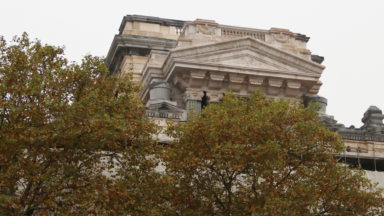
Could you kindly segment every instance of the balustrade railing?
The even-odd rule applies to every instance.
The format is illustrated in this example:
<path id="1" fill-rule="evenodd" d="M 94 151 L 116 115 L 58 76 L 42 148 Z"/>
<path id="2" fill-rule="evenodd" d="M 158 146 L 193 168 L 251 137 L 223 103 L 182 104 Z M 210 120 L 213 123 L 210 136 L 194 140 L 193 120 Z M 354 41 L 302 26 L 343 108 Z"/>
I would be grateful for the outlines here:
<path id="1" fill-rule="evenodd" d="M 221 32 L 221 36 L 224 37 L 231 38 L 244 37 L 248 37 L 246 36 L 252 37 L 256 39 L 258 39 L 262 41 L 265 41 L 265 33 L 249 31 L 245 30 L 224 29 L 223 29 L 222 27 Z"/>

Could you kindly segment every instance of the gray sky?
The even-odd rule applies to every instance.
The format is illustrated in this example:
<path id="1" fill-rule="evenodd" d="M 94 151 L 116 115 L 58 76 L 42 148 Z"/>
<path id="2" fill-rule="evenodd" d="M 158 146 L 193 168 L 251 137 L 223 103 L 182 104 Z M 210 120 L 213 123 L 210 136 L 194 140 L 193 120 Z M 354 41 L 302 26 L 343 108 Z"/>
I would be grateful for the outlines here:
<path id="1" fill-rule="evenodd" d="M 8 41 L 15 35 L 21 35 L 25 30 L 31 38 L 37 38 L 47 44 L 66 47 L 66 57 L 70 60 L 79 62 L 84 55 L 88 53 L 100 56 L 106 56 L 114 36 L 117 32 L 124 15 L 131 14 L 154 16 L 165 18 L 193 21 L 197 18 L 212 19 L 221 24 L 249 27 L 269 30 L 272 27 L 285 28 L 297 33 L 305 34 L 311 38 L 307 47 L 315 54 L 326 57 L 323 63 L 326 67 L 320 80 L 324 83 L 319 94 L 328 99 L 327 114 L 334 115 L 336 120 L 346 126 L 354 125 L 360 128 L 362 115 L 370 105 L 375 105 L 384 111 L 384 85 L 382 85 L 384 76 L 384 0 L 368 0 L 364 1 L 348 0 L 324 0 L 320 1 L 300 0 L 222 0 L 218 1 L 206 0 L 183 1 L 163 0 L 128 0 L 120 1 L 116 0 L 102 1 L 68 0 L 64 1 L 50 0 L 0 0 L 0 33 Z"/>

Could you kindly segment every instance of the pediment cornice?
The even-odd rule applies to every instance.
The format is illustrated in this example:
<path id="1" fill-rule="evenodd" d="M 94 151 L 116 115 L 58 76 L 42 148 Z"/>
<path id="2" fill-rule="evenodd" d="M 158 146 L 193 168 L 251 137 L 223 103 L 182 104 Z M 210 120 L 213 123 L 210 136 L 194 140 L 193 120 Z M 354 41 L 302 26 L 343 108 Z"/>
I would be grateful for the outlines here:
<path id="1" fill-rule="evenodd" d="M 152 53 L 143 69 L 142 80 L 146 86 L 152 82 L 162 80 L 178 87 L 182 92 L 189 88 L 198 89 L 208 92 L 210 91 L 225 92 L 228 86 L 240 95 L 243 94 L 247 95 L 259 88 L 268 96 L 275 97 L 289 97 L 296 98 L 307 97 L 318 92 L 322 83 L 319 80 L 325 67 L 319 64 L 295 55 L 289 52 L 282 50 L 250 37 L 245 37 L 232 40 L 207 44 L 173 49 L 168 53 Z M 158 64 L 150 58 L 156 54 L 162 56 L 163 65 Z M 145 98 L 146 92 L 144 91 L 141 97 Z"/>
<path id="2" fill-rule="evenodd" d="M 282 65 L 285 65 L 296 69 L 296 71 L 302 71 L 313 75 L 314 76 L 319 77 L 325 68 L 324 66 L 306 59 L 302 58 L 283 50 L 277 48 L 253 38 L 249 37 L 245 37 L 227 41 L 208 44 L 194 46 L 174 49 L 171 50 L 164 64 L 163 69 L 166 74 L 168 74 L 174 63 L 182 60 L 183 59 L 189 59 L 190 62 L 203 63 L 207 62 L 207 57 L 218 56 L 228 54 L 233 56 L 233 54 L 239 51 L 245 51 L 263 56 L 271 62 L 278 62 Z M 286 71 L 292 71 L 291 69 Z"/>

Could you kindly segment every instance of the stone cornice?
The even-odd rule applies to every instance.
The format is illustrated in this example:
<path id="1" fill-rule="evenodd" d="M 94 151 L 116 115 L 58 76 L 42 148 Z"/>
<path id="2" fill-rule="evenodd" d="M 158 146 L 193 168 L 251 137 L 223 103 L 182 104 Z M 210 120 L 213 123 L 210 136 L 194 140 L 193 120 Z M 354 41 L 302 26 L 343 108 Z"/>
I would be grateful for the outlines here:
<path id="1" fill-rule="evenodd" d="M 218 27 L 224 29 L 228 29 L 241 31 L 245 31 L 256 32 L 265 33 L 265 34 L 269 33 L 269 30 L 257 29 L 253 28 L 241 27 L 237 26 L 223 25 L 219 24 Z"/>
<path id="2" fill-rule="evenodd" d="M 297 79 L 309 81 L 317 81 L 320 76 L 319 74 L 311 75 L 297 72 L 292 72 L 279 70 L 263 69 L 258 68 L 258 69 L 248 67 L 244 67 L 227 65 L 216 64 L 208 62 L 203 63 L 189 60 L 185 59 L 173 59 L 167 66 L 170 68 L 184 68 L 197 69 L 201 69 L 209 71 L 218 71 L 237 74 L 249 75 L 258 76 L 279 77 L 283 77 L 287 79 Z M 164 78 L 168 79 L 171 75 L 171 73 L 167 73 Z M 163 71 L 165 71 L 164 68 L 163 66 Z"/>
<path id="3" fill-rule="evenodd" d="M 262 42 L 250 37 L 242 37 L 244 38 L 235 39 L 227 41 L 210 44 L 205 44 L 196 46 L 181 48 L 174 49 L 170 51 L 170 54 L 165 63 L 163 67 L 165 71 L 169 71 L 168 69 L 170 68 L 169 64 L 173 63 L 172 60 L 174 58 L 195 57 L 199 55 L 206 54 L 212 55 L 217 52 L 228 52 L 229 50 L 242 49 L 252 48 L 264 53 L 268 54 L 268 57 L 275 59 L 277 59 L 285 64 L 295 66 L 299 68 L 303 68 L 314 72 L 320 75 L 325 68 L 325 66 L 319 64 L 299 57 L 286 51 L 277 48 Z"/>
<path id="4" fill-rule="evenodd" d="M 115 68 L 118 64 L 120 55 L 125 55 L 125 53 L 120 54 L 119 51 L 124 50 L 134 50 L 136 55 L 149 55 L 150 50 L 158 50 L 169 51 L 176 42 L 176 40 L 166 39 L 162 38 L 150 37 L 135 35 L 115 35 L 106 58 L 107 60 L 107 66 L 112 74 L 114 72 Z"/>
<path id="5" fill-rule="evenodd" d="M 125 23 L 128 22 L 132 21 L 157 24 L 164 26 L 168 26 L 183 27 L 183 26 L 186 21 L 169 19 L 162 18 L 149 16 L 135 15 L 125 15 L 123 19 L 119 28 L 119 34 L 122 34 L 122 32 L 125 26 Z"/>

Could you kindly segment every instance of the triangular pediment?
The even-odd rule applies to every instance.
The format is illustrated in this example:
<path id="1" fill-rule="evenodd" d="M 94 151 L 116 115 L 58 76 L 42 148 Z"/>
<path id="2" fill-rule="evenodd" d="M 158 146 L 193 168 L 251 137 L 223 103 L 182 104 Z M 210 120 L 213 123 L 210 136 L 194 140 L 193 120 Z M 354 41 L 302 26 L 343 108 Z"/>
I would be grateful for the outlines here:
<path id="1" fill-rule="evenodd" d="M 277 60 L 270 59 L 258 53 L 253 53 L 250 51 L 245 50 L 243 51 L 237 51 L 236 54 L 238 55 L 233 55 L 229 57 L 227 56 L 222 56 L 218 55 L 216 56 L 212 56 L 207 60 L 201 61 L 207 63 L 215 63 L 220 65 L 237 66 L 235 67 L 254 69 L 272 70 L 277 71 L 288 71 L 297 72 L 298 69 L 282 62 L 280 62 Z"/>
<path id="2" fill-rule="evenodd" d="M 267 62 L 262 62 L 258 59 L 251 56 L 242 56 L 244 57 L 235 58 L 224 60 L 221 63 L 225 65 L 230 65 L 244 67 L 258 68 L 269 69 L 275 69 L 273 70 L 280 69 L 286 69 L 286 68 L 266 63 Z"/>
<path id="3" fill-rule="evenodd" d="M 178 60 L 198 64 L 216 65 L 220 67 L 234 67 L 246 70 L 268 70 L 272 71 L 296 74 L 300 74 L 318 77 L 320 76 L 325 67 L 308 59 L 304 56 L 300 56 L 275 47 L 264 42 L 258 41 L 253 38 L 246 38 L 236 39 L 228 41 L 206 44 L 178 49 L 174 51 L 171 51 L 171 57 Z"/>

